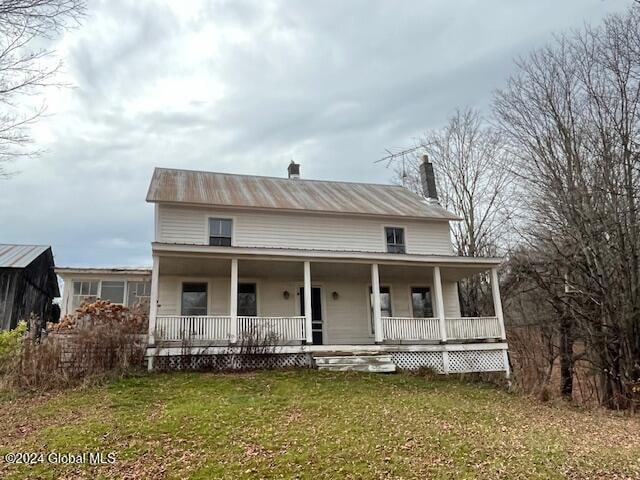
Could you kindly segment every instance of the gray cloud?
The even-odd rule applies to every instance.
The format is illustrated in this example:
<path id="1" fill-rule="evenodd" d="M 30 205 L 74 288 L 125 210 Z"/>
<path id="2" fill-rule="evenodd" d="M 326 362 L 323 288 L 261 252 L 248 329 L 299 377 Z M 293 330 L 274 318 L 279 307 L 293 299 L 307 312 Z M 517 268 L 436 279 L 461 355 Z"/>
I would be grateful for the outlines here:
<path id="1" fill-rule="evenodd" d="M 56 42 L 65 66 L 66 78 L 75 88 L 45 91 L 50 113 L 34 129 L 34 140 L 43 153 L 38 157 L 19 161 L 20 175 L 0 184 L 0 242 L 52 243 L 58 265 L 138 265 L 150 263 L 153 210 L 144 200 L 154 165 L 282 176 L 291 157 L 302 163 L 303 177 L 388 182 L 391 172 L 372 162 L 384 154 L 384 148 L 408 145 L 426 129 L 441 125 L 454 108 L 468 104 L 487 110 L 493 92 L 513 69 L 513 59 L 549 41 L 551 33 L 598 21 L 608 13 L 626 8 L 628 2 L 591 0 L 521 2 L 429 1 L 339 1 L 313 2 L 271 1 L 157 2 L 127 0 L 92 2 L 90 14 L 81 28 L 67 33 Z"/>

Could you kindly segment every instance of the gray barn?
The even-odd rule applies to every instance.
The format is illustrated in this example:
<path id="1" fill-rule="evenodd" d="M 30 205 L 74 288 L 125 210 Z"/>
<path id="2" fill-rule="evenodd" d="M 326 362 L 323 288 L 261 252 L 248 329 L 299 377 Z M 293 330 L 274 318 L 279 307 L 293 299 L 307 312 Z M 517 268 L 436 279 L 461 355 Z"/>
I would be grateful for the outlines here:
<path id="1" fill-rule="evenodd" d="M 51 247 L 34 245 L 16 245 L 0 244 L 0 330 L 14 329 L 20 320 L 29 318 L 31 314 L 37 315 L 43 323 L 51 317 L 53 298 L 60 296 L 57 279 L 54 269 L 54 261 Z"/>

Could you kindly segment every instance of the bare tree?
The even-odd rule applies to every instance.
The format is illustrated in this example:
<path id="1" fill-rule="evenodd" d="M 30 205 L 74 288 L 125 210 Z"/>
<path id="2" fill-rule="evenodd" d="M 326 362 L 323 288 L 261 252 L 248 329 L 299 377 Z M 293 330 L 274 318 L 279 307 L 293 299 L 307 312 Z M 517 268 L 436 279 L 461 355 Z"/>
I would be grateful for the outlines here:
<path id="1" fill-rule="evenodd" d="M 630 407 L 640 380 L 640 229 L 637 206 L 640 188 L 640 7 L 632 7 L 626 14 L 610 16 L 601 27 L 558 37 L 553 45 L 535 52 L 519 62 L 517 73 L 508 80 L 507 87 L 496 94 L 495 109 L 497 120 L 517 159 L 513 165 L 520 181 L 522 197 L 526 198 L 529 224 L 525 235 L 532 259 L 546 258 L 532 274 L 557 309 L 560 328 L 561 362 L 572 362 L 574 338 L 582 342 L 600 380 L 602 404 L 614 408 Z M 569 378 L 563 378 L 564 393 L 570 393 Z M 570 376 L 570 367 L 563 373 Z"/>
<path id="2" fill-rule="evenodd" d="M 461 222 L 454 222 L 452 226 L 453 243 L 456 254 L 467 256 L 494 256 L 506 250 L 509 231 L 509 223 L 515 210 L 515 203 L 511 195 L 511 176 L 508 168 L 508 156 L 502 139 L 495 129 L 484 124 L 479 113 L 473 109 L 457 110 L 443 129 L 427 132 L 420 142 L 436 169 L 438 192 L 442 205 L 462 218 Z M 474 316 L 482 314 L 484 310 L 492 308 L 490 302 L 480 301 L 488 296 L 488 284 L 481 275 L 460 283 L 459 288 L 464 314 Z M 414 159 L 404 179 L 406 186 L 420 193 L 419 161 Z M 399 177 L 403 172 L 397 172 Z"/>
<path id="3" fill-rule="evenodd" d="M 21 107 L 24 97 L 35 94 L 40 88 L 55 85 L 55 75 L 60 67 L 60 62 L 55 60 L 52 50 L 37 46 L 39 41 L 51 39 L 65 29 L 76 24 L 85 13 L 85 0 L 0 0 L 0 178 L 9 176 L 6 162 L 15 157 L 26 153 L 22 147 L 30 141 L 27 127 L 43 113 L 44 106 L 37 107 L 25 113 Z"/>

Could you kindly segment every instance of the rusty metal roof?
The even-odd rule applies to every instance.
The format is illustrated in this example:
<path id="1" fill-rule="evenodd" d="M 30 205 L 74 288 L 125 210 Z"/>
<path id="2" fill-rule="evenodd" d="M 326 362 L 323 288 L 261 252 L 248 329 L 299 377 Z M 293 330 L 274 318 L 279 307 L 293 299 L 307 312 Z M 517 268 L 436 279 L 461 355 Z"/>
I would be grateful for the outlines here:
<path id="1" fill-rule="evenodd" d="M 0 268 L 24 268 L 26 267 L 49 248 L 49 246 L 39 245 L 27 245 L 5 244 L 0 244 Z"/>
<path id="2" fill-rule="evenodd" d="M 435 203 L 430 203 L 414 193 L 400 186 L 375 184 L 293 179 L 183 170 L 155 168 L 146 200 L 152 202 L 180 203 L 215 206 L 324 212 L 351 214 L 394 216 L 448 220 L 459 220 L 457 216 Z"/>

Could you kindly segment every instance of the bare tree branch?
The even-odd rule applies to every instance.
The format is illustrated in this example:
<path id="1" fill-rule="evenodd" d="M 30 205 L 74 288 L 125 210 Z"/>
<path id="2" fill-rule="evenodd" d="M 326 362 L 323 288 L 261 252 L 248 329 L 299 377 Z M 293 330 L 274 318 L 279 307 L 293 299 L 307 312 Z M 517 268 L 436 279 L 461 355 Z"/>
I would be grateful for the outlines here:
<path id="1" fill-rule="evenodd" d="M 56 81 L 56 76 L 62 64 L 55 59 L 54 51 L 41 48 L 32 48 L 39 38 L 52 38 L 64 30 L 78 25 L 85 12 L 85 0 L 0 0 L 0 178 L 5 178 L 11 175 L 6 163 L 17 157 L 35 153 L 24 148 L 31 140 L 27 129 L 45 111 L 45 106 L 25 110 L 22 106 L 25 96 L 37 94 L 43 88 L 62 84 Z"/>

